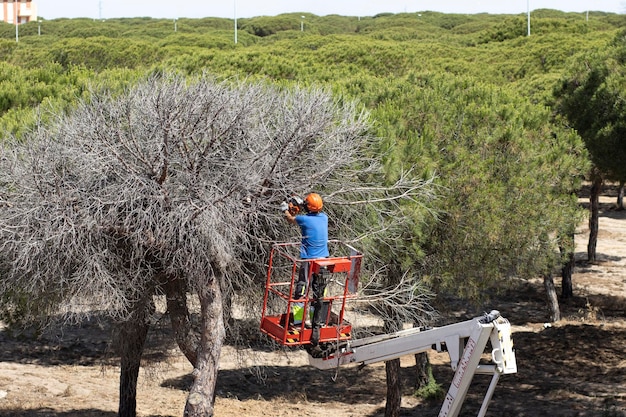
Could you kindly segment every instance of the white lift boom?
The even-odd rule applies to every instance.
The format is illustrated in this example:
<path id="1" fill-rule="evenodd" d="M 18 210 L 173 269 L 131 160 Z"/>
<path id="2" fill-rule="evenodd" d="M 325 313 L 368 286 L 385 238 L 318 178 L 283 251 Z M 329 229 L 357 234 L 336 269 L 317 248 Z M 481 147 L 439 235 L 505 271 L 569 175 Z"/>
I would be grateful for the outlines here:
<path id="1" fill-rule="evenodd" d="M 452 368 L 455 373 L 438 417 L 458 417 L 474 375 L 479 374 L 493 375 L 491 381 L 482 403 L 478 417 L 484 417 L 498 381 L 501 374 L 511 374 L 517 372 L 516 360 L 511 337 L 511 324 L 495 310 L 488 314 L 463 322 L 426 330 L 417 328 L 355 340 L 350 340 L 333 348 L 327 349 L 321 354 L 309 353 L 309 363 L 319 369 L 328 369 L 349 364 L 368 364 L 395 359 L 407 355 L 423 352 L 432 349 L 448 352 Z M 480 361 L 488 342 L 491 342 L 491 363 L 481 365 Z"/>

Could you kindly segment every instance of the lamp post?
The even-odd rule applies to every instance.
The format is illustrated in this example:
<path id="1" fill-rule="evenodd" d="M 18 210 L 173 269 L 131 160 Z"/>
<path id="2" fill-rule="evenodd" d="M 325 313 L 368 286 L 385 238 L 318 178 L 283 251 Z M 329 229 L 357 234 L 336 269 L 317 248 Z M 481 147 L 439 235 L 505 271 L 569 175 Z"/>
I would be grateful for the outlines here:
<path id="1" fill-rule="evenodd" d="M 530 36 L 531 32 L 530 17 L 530 13 L 529 0 L 527 0 L 527 35 Z"/>
<path id="2" fill-rule="evenodd" d="M 38 24 L 38 36 L 41 36 L 41 26 L 42 20 L 40 19 L 37 20 Z"/>
<path id="3" fill-rule="evenodd" d="M 301 31 L 303 31 L 304 26 L 304 22 L 305 16 L 301 16 Z"/>
<path id="4" fill-rule="evenodd" d="M 234 42 L 236 45 L 238 41 L 237 36 L 237 15 L 236 0 L 234 0 Z"/>
<path id="5" fill-rule="evenodd" d="M 16 43 L 19 42 L 19 32 L 18 25 L 19 27 L 18 16 L 18 6 L 19 4 L 17 0 L 14 0 L 14 17 L 15 29 Z"/>
<path id="6" fill-rule="evenodd" d="M 174 27 L 174 32 L 177 32 L 177 18 L 175 18 L 173 19 Z"/>

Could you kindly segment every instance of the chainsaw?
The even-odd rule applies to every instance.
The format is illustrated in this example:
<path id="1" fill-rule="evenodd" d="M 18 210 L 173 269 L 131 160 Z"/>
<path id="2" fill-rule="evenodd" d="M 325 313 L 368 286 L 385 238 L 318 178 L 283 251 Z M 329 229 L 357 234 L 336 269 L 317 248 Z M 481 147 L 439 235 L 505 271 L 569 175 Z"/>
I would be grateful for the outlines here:
<path id="1" fill-rule="evenodd" d="M 288 206 L 289 213 L 293 216 L 305 211 L 305 204 L 303 199 L 298 196 L 294 195 L 290 196 L 286 199 Z"/>

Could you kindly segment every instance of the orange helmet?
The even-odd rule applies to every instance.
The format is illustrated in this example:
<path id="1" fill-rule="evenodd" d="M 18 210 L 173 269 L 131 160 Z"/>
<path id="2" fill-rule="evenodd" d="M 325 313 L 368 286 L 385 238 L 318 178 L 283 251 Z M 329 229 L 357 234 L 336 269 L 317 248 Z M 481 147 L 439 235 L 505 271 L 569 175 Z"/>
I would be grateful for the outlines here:
<path id="1" fill-rule="evenodd" d="M 316 193 L 310 193 L 305 197 L 305 201 L 306 207 L 309 212 L 313 212 L 316 213 L 321 211 L 323 207 L 323 201 L 320 195 Z"/>

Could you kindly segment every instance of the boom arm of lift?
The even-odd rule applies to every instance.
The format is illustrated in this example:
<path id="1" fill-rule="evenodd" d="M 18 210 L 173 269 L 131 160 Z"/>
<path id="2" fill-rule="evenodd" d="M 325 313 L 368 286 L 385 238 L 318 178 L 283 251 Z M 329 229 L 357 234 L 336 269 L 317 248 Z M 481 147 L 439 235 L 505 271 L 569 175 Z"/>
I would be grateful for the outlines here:
<path id="1" fill-rule="evenodd" d="M 492 379 L 484 398 L 478 417 L 484 417 L 489 403 L 501 374 L 517 373 L 517 368 L 511 335 L 511 324 L 494 309 L 491 313 L 463 322 L 426 330 L 415 328 L 346 342 L 335 349 L 328 350 L 320 357 L 309 356 L 310 364 L 319 369 L 328 369 L 349 364 L 368 364 L 395 359 L 407 355 L 423 352 L 432 349 L 448 352 L 452 368 L 455 373 L 438 417 L 458 417 L 474 375 L 479 374 L 492 375 Z M 480 364 L 480 360 L 489 341 L 492 347 L 490 364 Z"/>

